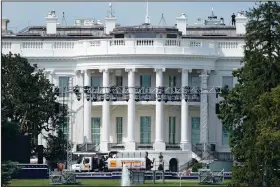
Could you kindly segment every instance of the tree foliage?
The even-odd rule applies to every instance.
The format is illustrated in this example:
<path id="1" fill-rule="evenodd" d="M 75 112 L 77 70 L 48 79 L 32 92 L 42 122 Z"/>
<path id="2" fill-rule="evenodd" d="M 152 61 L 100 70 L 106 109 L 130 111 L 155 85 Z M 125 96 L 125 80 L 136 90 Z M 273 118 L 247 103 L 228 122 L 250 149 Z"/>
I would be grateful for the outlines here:
<path id="1" fill-rule="evenodd" d="M 44 153 L 45 157 L 48 162 L 48 165 L 53 169 L 59 161 L 60 162 L 66 160 L 67 152 L 67 139 L 60 128 L 59 130 L 58 128 L 57 135 L 55 135 L 49 134 L 47 138 L 46 136 L 47 142 L 47 146 Z"/>
<path id="2" fill-rule="evenodd" d="M 269 2 L 265 3 L 261 3 L 246 13 L 249 20 L 246 26 L 245 44 L 244 53 L 244 66 L 238 70 L 233 72 L 233 76 L 237 78 L 238 82 L 232 90 L 225 89 L 221 92 L 224 100 L 220 102 L 221 113 L 219 116 L 223 124 L 231 132 L 230 140 L 230 144 L 234 158 L 239 163 L 233 169 L 233 183 L 239 184 L 243 183 L 254 186 L 261 186 L 265 184 L 274 185 L 279 184 L 279 174 L 278 180 L 270 181 L 266 180 L 268 175 L 275 179 L 277 172 L 272 172 L 274 167 L 280 169 L 279 163 L 276 163 L 276 159 L 270 159 L 277 156 L 279 150 L 272 148 L 275 144 L 279 146 L 279 141 L 275 140 L 280 137 L 279 127 L 279 119 L 280 113 L 273 113 L 273 108 L 269 108 L 265 103 L 269 97 L 275 96 L 280 98 L 279 91 L 276 89 L 272 94 L 272 89 L 280 85 L 280 28 L 279 24 L 280 20 L 280 6 L 279 2 Z M 274 115 L 274 119 L 272 120 L 270 115 Z M 274 160 L 274 164 L 273 168 L 271 164 Z M 275 128 L 269 127 L 269 125 Z"/>
<path id="3" fill-rule="evenodd" d="M 43 130 L 48 131 L 56 129 L 59 125 L 63 117 L 63 111 L 61 105 L 56 100 L 56 95 L 53 90 L 53 86 L 46 77 L 42 69 L 39 69 L 35 64 L 34 66 L 30 65 L 27 59 L 11 53 L 6 55 L 2 54 L 1 69 L 2 78 L 1 87 L 1 106 L 2 112 L 1 121 L 3 125 L 2 128 L 2 133 L 11 135 L 20 134 L 25 134 L 27 133 L 32 134 L 32 137 L 37 137 Z M 36 142 L 32 142 L 33 148 Z"/>
<path id="4" fill-rule="evenodd" d="M 12 162 L 8 161 L 7 162 L 1 163 L 1 186 L 4 187 L 9 185 L 9 181 L 11 180 L 11 176 L 14 174 L 15 174 L 21 170 L 21 167 L 18 166 L 16 162 Z"/>

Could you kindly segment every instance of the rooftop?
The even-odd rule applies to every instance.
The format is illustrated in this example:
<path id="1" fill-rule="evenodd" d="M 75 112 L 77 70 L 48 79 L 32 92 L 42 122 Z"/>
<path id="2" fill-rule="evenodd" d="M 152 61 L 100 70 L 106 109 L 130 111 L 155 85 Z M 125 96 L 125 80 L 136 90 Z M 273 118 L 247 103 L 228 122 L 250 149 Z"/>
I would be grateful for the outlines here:
<path id="1" fill-rule="evenodd" d="M 7 25 L 10 21 L 6 21 L 6 25 L 4 29 L 2 23 L 2 31 L 5 30 L 1 36 L 11 38 L 36 38 L 40 37 L 53 38 L 63 38 L 80 39 L 84 38 L 88 39 L 113 38 L 119 38 L 128 34 L 135 38 L 137 33 L 138 34 L 145 38 L 143 34 L 158 34 L 177 35 L 171 38 L 188 37 L 242 37 L 236 31 L 236 27 L 223 24 L 225 20 L 214 15 L 213 8 L 212 10 L 212 15 L 207 18 L 204 22 L 200 20 L 194 25 L 188 25 L 186 15 L 184 14 L 177 18 L 177 22 L 174 26 L 158 25 L 151 25 L 149 22 L 149 16 L 146 14 L 145 23 L 143 24 L 132 26 L 122 26 L 115 22 L 117 18 L 111 14 L 110 16 L 105 18 L 103 24 L 100 20 L 90 19 L 80 19 L 74 20 L 74 25 L 61 25 L 57 23 L 57 18 L 54 11 L 51 11 L 46 18 L 46 26 L 29 26 L 16 33 L 7 30 Z M 56 30 L 49 31 L 54 28 Z M 110 9 L 112 8 L 110 4 Z"/>

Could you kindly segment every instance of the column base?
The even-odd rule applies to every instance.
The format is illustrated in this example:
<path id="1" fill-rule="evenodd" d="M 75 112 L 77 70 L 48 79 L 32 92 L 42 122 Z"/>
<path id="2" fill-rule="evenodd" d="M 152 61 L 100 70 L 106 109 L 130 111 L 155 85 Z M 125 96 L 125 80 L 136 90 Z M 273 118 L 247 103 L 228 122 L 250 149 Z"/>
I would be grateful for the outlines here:
<path id="1" fill-rule="evenodd" d="M 128 151 L 135 151 L 136 149 L 136 143 L 134 142 L 126 142 L 125 145 L 125 150 Z"/>
<path id="2" fill-rule="evenodd" d="M 101 142 L 100 145 L 100 151 L 103 152 L 108 152 L 109 150 L 109 142 Z"/>
<path id="3" fill-rule="evenodd" d="M 182 142 L 180 143 L 181 145 L 180 144 L 182 151 L 192 151 L 192 147 L 191 143 L 187 142 Z"/>
<path id="4" fill-rule="evenodd" d="M 153 146 L 155 151 L 165 151 L 166 150 L 166 146 L 165 142 L 155 142 Z"/>

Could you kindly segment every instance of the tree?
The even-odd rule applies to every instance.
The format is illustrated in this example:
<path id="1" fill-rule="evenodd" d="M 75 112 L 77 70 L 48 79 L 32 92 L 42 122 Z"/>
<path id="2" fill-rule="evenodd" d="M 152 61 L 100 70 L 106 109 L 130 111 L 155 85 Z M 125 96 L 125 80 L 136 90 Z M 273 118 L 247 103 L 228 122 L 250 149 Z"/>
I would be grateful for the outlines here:
<path id="1" fill-rule="evenodd" d="M 265 140 L 261 140 L 259 136 L 263 129 L 264 124 L 259 119 L 261 115 L 259 114 L 260 108 L 256 111 L 255 107 L 259 105 L 263 94 L 270 93 L 272 89 L 280 85 L 280 56 L 280 33 L 279 35 L 280 28 L 279 24 L 280 20 L 280 6 L 278 2 L 268 2 L 266 3 L 261 3 L 256 7 L 247 12 L 247 16 L 249 20 L 246 26 L 245 44 L 244 53 L 244 66 L 238 70 L 233 72 L 233 76 L 237 78 L 238 82 L 233 89 L 223 88 L 221 96 L 225 99 L 220 102 L 221 113 L 219 116 L 224 127 L 230 131 L 230 144 L 234 158 L 239 163 L 232 168 L 233 183 L 239 184 L 243 183 L 252 186 L 263 186 L 264 176 L 264 166 L 267 166 L 268 156 L 269 152 L 262 149 L 256 144 L 259 140 L 262 146 Z M 271 116 L 266 116 L 267 120 Z M 270 146 L 270 142 L 267 146 Z"/>
<path id="2" fill-rule="evenodd" d="M 280 146 L 279 148 L 280 142 L 280 117 L 279 113 L 280 105 L 280 85 L 275 88 L 273 88 L 271 92 L 268 92 L 262 95 L 259 100 L 259 104 L 255 106 L 254 111 L 258 116 L 257 126 L 258 136 L 255 143 L 257 150 L 261 150 L 259 152 L 260 156 L 263 160 L 263 170 L 265 173 L 265 181 L 266 186 L 280 186 Z"/>
<path id="3" fill-rule="evenodd" d="M 15 54 L 10 53 L 6 55 L 2 54 L 1 69 L 2 77 L 1 88 L 1 103 L 2 115 L 1 121 L 4 126 L 2 126 L 2 133 L 12 135 L 20 134 L 22 135 L 27 133 L 36 139 L 39 134 L 44 130 L 48 132 L 57 128 L 63 119 L 63 112 L 65 113 L 66 107 L 62 107 L 56 100 L 57 95 L 53 90 L 53 86 L 45 76 L 43 69 L 39 69 L 36 65 L 30 65 L 27 59 Z M 33 141 L 32 145 L 33 149 L 37 142 Z"/>
<path id="4" fill-rule="evenodd" d="M 64 135 L 61 129 L 58 129 L 58 134 L 56 135 L 58 136 L 49 134 L 48 137 L 46 137 L 47 142 L 47 146 L 44 153 L 45 157 L 48 162 L 48 164 L 52 169 L 56 167 L 56 164 L 64 160 L 66 160 L 67 152 L 67 139 Z"/>

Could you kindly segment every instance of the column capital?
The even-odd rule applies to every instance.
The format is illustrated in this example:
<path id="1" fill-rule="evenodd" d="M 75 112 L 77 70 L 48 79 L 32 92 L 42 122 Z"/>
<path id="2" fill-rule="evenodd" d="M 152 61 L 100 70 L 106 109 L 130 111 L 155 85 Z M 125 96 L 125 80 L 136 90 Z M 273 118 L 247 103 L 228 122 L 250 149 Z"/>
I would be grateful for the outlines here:
<path id="1" fill-rule="evenodd" d="M 125 72 L 136 72 L 138 70 L 135 68 L 125 68 Z"/>
<path id="2" fill-rule="evenodd" d="M 178 71 L 180 74 L 181 72 L 184 73 L 191 73 L 192 71 L 192 69 L 184 68 L 180 69 Z"/>
<path id="3" fill-rule="evenodd" d="M 109 73 L 109 69 L 107 68 L 100 68 L 99 71 L 101 73 L 106 72 L 104 73 Z"/>
<path id="4" fill-rule="evenodd" d="M 154 68 L 154 72 L 165 72 L 166 69 L 164 68 Z"/>

